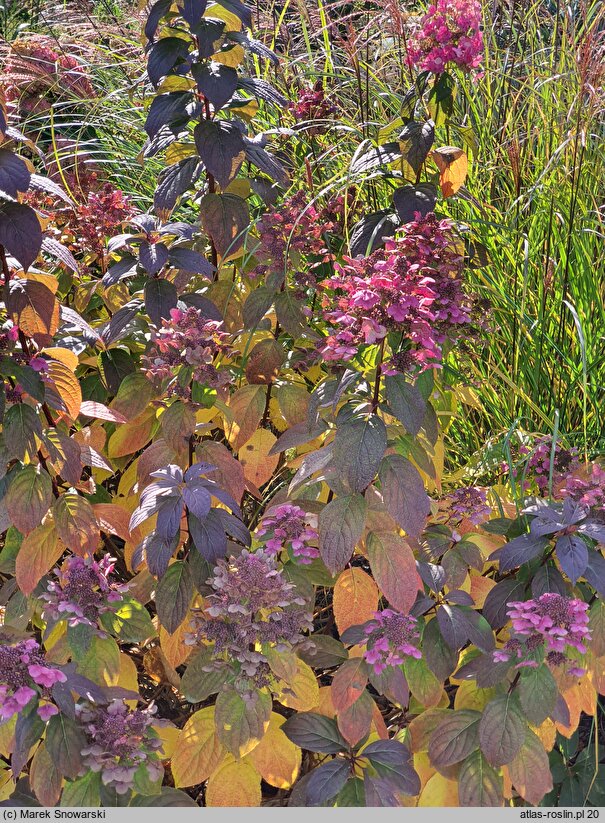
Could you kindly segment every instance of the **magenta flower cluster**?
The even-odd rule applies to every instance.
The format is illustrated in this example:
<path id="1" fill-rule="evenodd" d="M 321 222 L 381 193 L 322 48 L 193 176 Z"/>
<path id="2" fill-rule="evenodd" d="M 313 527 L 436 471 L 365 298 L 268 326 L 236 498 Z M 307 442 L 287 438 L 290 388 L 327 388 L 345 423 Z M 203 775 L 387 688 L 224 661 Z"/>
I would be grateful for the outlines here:
<path id="1" fill-rule="evenodd" d="M 378 675 L 388 667 L 402 664 L 406 656 L 412 657 L 417 659 L 421 658 L 421 653 L 414 642 L 420 637 L 417 628 L 417 621 L 413 616 L 403 614 L 388 608 L 374 613 L 374 619 L 365 626 L 366 642 L 366 648 L 363 657 L 373 668 Z"/>
<path id="2" fill-rule="evenodd" d="M 99 617 L 104 613 L 114 611 L 122 600 L 122 595 L 127 587 L 112 581 L 110 577 L 114 569 L 115 559 L 106 554 L 99 562 L 90 557 L 84 558 L 77 556 L 68 557 L 61 568 L 54 569 L 58 580 L 48 583 L 47 592 L 41 596 L 46 602 L 43 613 L 44 619 L 57 621 L 66 619 L 70 626 L 84 624 L 97 627 Z"/>
<path id="3" fill-rule="evenodd" d="M 587 650 L 586 644 L 592 637 L 589 629 L 588 604 L 580 600 L 567 597 L 556 593 L 548 592 L 538 598 L 522 602 L 511 602 L 507 604 L 509 615 L 515 635 L 503 648 L 494 652 L 494 660 L 498 662 L 507 662 L 512 659 L 517 661 L 517 667 L 537 667 L 538 663 L 535 659 L 535 652 L 539 649 L 544 649 L 547 662 L 554 666 L 568 662 L 567 649 L 571 647 L 581 654 L 585 654 Z M 584 669 L 573 666 L 567 671 L 578 676 L 584 674 Z"/>
<path id="4" fill-rule="evenodd" d="M 150 729 L 155 711 L 154 706 L 144 710 L 131 710 L 123 701 L 115 700 L 106 706 L 86 705 L 77 705 L 76 710 L 81 726 L 88 739 L 88 743 L 81 751 L 85 769 L 101 774 L 101 778 L 104 784 L 115 789 L 118 794 L 124 794 L 132 787 L 137 770 L 143 766 L 147 771 L 150 781 L 156 781 L 163 776 L 164 770 L 157 754 L 164 742 L 158 737 L 154 736 Z"/>
<path id="5" fill-rule="evenodd" d="M 171 309 L 169 320 L 163 320 L 161 328 L 153 332 L 150 347 L 144 358 L 148 378 L 154 382 L 169 381 L 166 391 L 189 397 L 191 379 L 203 384 L 213 387 L 224 385 L 230 380 L 228 372 L 219 370 L 215 364 L 216 358 L 230 350 L 226 341 L 228 336 L 222 329 L 222 321 L 209 320 L 196 307 L 190 307 L 185 310 Z M 190 373 L 190 377 L 183 386 L 177 379 L 177 370 L 185 369 Z"/>
<path id="6" fill-rule="evenodd" d="M 62 671 L 46 662 L 44 653 L 38 643 L 31 638 L 12 645 L 0 645 L 0 669 L 2 681 L 0 685 L 0 722 L 4 722 L 20 712 L 32 699 L 41 696 L 49 700 L 49 690 L 57 683 L 65 682 L 67 678 Z M 38 706 L 37 714 L 45 721 L 59 712 L 57 708 L 51 701 Z"/>
<path id="7" fill-rule="evenodd" d="M 295 585 L 287 581 L 273 557 L 261 550 L 253 553 L 243 550 L 240 555 L 218 561 L 213 577 L 208 580 L 214 592 L 207 598 L 209 605 L 195 620 L 196 632 L 190 642 L 202 641 L 214 643 L 214 661 L 211 669 L 230 669 L 234 674 L 243 673 L 244 687 L 249 680 L 259 687 L 268 685 L 271 679 L 269 663 L 265 655 L 258 650 L 259 644 L 271 644 L 278 651 L 286 651 L 304 644 L 303 631 L 312 630 L 312 615 L 305 606 L 305 601 L 295 593 Z"/>
<path id="8" fill-rule="evenodd" d="M 487 490 L 472 486 L 459 488 L 451 492 L 446 496 L 445 500 L 449 514 L 450 521 L 458 523 L 464 520 L 468 520 L 474 525 L 479 525 L 489 519 L 492 510 L 487 501 Z"/>
<path id="9" fill-rule="evenodd" d="M 256 531 L 256 537 L 264 537 L 264 550 L 271 555 L 291 549 L 293 557 L 301 564 L 308 564 L 319 557 L 319 550 L 316 544 L 318 539 L 317 524 L 317 517 L 304 511 L 301 507 L 290 503 L 285 503 L 269 509 L 262 519 L 260 524 Z"/>
<path id="10" fill-rule="evenodd" d="M 296 102 L 290 103 L 290 110 L 297 121 L 302 122 L 307 122 L 313 120 L 317 120 L 326 119 L 336 112 L 336 108 L 327 96 L 321 79 L 311 88 L 305 88 L 300 91 Z"/>
<path id="11" fill-rule="evenodd" d="M 437 0 L 428 7 L 417 28 L 408 40 L 408 63 L 424 71 L 440 74 L 445 71 L 448 64 L 452 63 L 466 70 L 478 69 L 483 60 L 484 48 L 481 26 L 481 5 L 479 0 Z"/>
<path id="12" fill-rule="evenodd" d="M 330 334 L 322 342 L 321 353 L 326 360 L 349 361 L 357 355 L 361 346 L 379 343 L 391 332 L 400 332 L 404 339 L 403 349 L 393 355 L 385 370 L 392 373 L 410 371 L 414 366 L 424 370 L 441 362 L 443 344 L 448 340 L 455 340 L 472 321 L 473 301 L 465 294 L 462 274 L 463 258 L 455 244 L 452 221 L 441 220 L 432 213 L 406 225 L 402 239 L 387 241 L 385 248 L 376 251 L 366 258 L 345 259 L 345 264 L 337 267 L 337 275 L 323 282 L 323 316 L 330 328 Z"/>

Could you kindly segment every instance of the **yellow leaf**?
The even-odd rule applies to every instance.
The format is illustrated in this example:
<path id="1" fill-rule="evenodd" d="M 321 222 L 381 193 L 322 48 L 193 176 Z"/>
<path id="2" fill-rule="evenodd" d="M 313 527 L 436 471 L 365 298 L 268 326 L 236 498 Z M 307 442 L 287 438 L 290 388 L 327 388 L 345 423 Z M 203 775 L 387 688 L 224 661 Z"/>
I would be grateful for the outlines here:
<path id="1" fill-rule="evenodd" d="M 475 681 L 464 681 L 457 690 L 454 702 L 454 707 L 456 710 L 463 709 L 470 709 L 482 711 L 490 700 L 495 696 L 495 689 L 487 689 L 477 688 Z"/>
<path id="2" fill-rule="evenodd" d="M 204 13 L 204 17 L 217 18 L 225 22 L 226 24 L 226 29 L 230 31 L 241 31 L 242 27 L 242 20 L 232 12 L 222 6 L 213 3 Z"/>
<path id="3" fill-rule="evenodd" d="M 436 770 L 431 764 L 428 752 L 419 752 L 413 755 L 413 765 L 420 778 L 421 784 L 421 792 L 432 777 L 436 774 Z"/>
<path id="4" fill-rule="evenodd" d="M 12 772 L 8 767 L 0 769 L 0 802 L 7 800 L 14 791 L 15 785 L 12 780 Z"/>
<path id="5" fill-rule="evenodd" d="M 236 68 L 243 62 L 244 56 L 244 51 L 243 47 L 239 45 L 236 45 L 224 51 L 220 51 L 212 56 L 212 60 L 218 63 L 235 68 Z"/>
<path id="6" fill-rule="evenodd" d="M 427 782 L 420 794 L 418 802 L 418 807 L 458 807 L 459 803 L 458 796 L 458 785 L 456 781 L 448 780 L 440 774 L 434 774 Z"/>
<path id="7" fill-rule="evenodd" d="M 226 751 L 216 737 L 214 718 L 214 706 L 198 710 L 188 719 L 179 736 L 175 750 L 172 756 L 171 766 L 175 787 L 184 787 L 196 785 L 206 780 L 217 767 L 224 757 Z"/>
<path id="8" fill-rule="evenodd" d="M 247 758 L 237 762 L 230 754 L 223 764 L 211 775 L 206 788 L 206 806 L 213 807 L 259 807 L 261 802 L 261 776 Z"/>
<path id="9" fill-rule="evenodd" d="M 11 719 L 1 725 L 0 726 L 0 755 L 7 760 L 9 758 L 14 746 L 14 737 L 17 718 L 16 713 Z"/>
<path id="10" fill-rule="evenodd" d="M 268 455 L 276 440 L 275 435 L 264 429 L 258 429 L 255 433 L 245 444 L 240 447 L 238 454 L 239 461 L 243 468 L 245 478 L 259 488 L 270 480 L 279 461 L 279 454 Z"/>
<path id="11" fill-rule="evenodd" d="M 284 706 L 300 711 L 308 711 L 318 704 L 319 696 L 319 686 L 315 675 L 311 668 L 301 660 L 297 660 L 297 672 L 295 676 L 289 684 L 281 683 L 282 690 L 276 696 L 277 700 Z"/>
<path id="12" fill-rule="evenodd" d="M 361 624 L 372 618 L 378 606 L 379 596 L 378 588 L 370 576 L 356 566 L 343 571 L 339 576 L 334 587 L 333 602 L 333 608 L 336 624 L 340 634 L 353 625 Z"/>
<path id="13" fill-rule="evenodd" d="M 281 729 L 281 725 L 285 722 L 285 718 L 272 712 L 268 729 L 261 741 L 252 751 L 249 756 L 254 766 L 268 784 L 278 788 L 287 789 L 293 785 L 299 773 L 301 762 L 301 749 L 290 741 Z"/>
<path id="14" fill-rule="evenodd" d="M 547 751 L 551 751 L 554 746 L 556 738 L 556 728 L 555 724 L 551 719 L 547 719 L 538 727 L 531 727 L 532 730 L 540 740 Z"/>
<path id="15" fill-rule="evenodd" d="M 181 730 L 174 726 L 162 726 L 158 727 L 152 726 L 160 739 L 164 742 L 160 754 L 161 760 L 170 760 L 173 756 L 177 748 L 178 743 L 182 730 Z"/>
<path id="16" fill-rule="evenodd" d="M 117 677 L 111 678 L 108 685 L 113 686 L 118 686 L 138 694 L 139 689 L 137 669 L 133 659 L 122 651 L 120 654 L 120 668 Z M 137 705 L 137 698 L 125 702 L 134 710 Z"/>

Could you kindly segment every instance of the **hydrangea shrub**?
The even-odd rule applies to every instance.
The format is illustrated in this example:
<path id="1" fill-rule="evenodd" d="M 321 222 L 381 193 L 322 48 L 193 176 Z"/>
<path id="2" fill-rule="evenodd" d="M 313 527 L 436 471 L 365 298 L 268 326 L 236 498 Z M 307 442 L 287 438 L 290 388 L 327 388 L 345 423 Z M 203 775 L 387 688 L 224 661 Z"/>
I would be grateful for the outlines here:
<path id="1" fill-rule="evenodd" d="M 452 350 L 465 357 L 490 329 L 489 308 L 469 271 L 476 245 L 470 229 L 445 216 L 446 203 L 465 183 L 469 159 L 460 147 L 434 145 L 454 121 L 456 72 L 479 69 L 483 51 L 478 2 L 438 0 L 410 33 L 407 57 L 418 73 L 412 111 L 393 142 L 359 145 L 345 190 L 323 198 L 290 189 L 288 142 L 306 131 L 319 142 L 334 108 L 322 84 L 289 102 L 264 78 L 277 57 L 250 33 L 252 12 L 238 0 L 207 3 L 155 0 L 144 24 L 148 101 L 142 157 L 162 164 L 152 207 L 146 214 L 87 164 L 58 180 L 51 163 L 34 171 L 18 115 L 49 106 L 66 76 L 78 98 L 95 94 L 80 62 L 55 59 L 41 41 L 17 49 L 19 62 L 35 55 L 40 73 L 19 90 L 18 70 L 0 99 L 0 261 L 3 284 L 0 339 L 0 594 L 0 803 L 6 805 L 255 806 L 265 802 L 304 806 L 553 805 L 558 742 L 572 737 L 605 692 L 604 468 L 549 438 L 521 444 L 513 466 L 497 467 L 485 487 L 468 478 L 445 484 L 444 454 L 453 393 L 445 367 Z M 254 131 L 258 106 L 279 107 L 292 127 L 277 135 Z M 373 212 L 364 205 L 365 178 L 388 183 L 389 207 Z"/>

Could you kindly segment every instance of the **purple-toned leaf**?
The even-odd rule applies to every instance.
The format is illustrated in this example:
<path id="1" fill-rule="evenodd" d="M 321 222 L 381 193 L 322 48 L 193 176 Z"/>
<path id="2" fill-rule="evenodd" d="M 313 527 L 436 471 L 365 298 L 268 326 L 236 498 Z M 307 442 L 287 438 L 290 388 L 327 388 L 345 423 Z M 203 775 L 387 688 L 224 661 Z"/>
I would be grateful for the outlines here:
<path id="1" fill-rule="evenodd" d="M 492 627 L 496 629 L 502 628 L 508 621 L 507 608 L 507 603 L 515 601 L 522 601 L 525 597 L 525 583 L 514 579 L 507 579 L 499 582 L 490 590 L 485 600 L 482 612 L 484 616 Z"/>
<path id="2" fill-rule="evenodd" d="M 185 158 L 161 171 L 154 195 L 154 211 L 161 217 L 168 217 L 178 200 L 192 185 L 198 178 L 203 169 L 203 165 L 197 156 Z M 171 249 L 171 258 L 175 250 Z"/>
<path id="3" fill-rule="evenodd" d="M 158 278 L 146 280 L 144 292 L 145 310 L 156 327 L 162 326 L 162 319 L 168 319 L 170 316 L 170 311 L 176 307 L 178 298 L 177 290 L 174 284 L 167 280 Z"/>
<path id="4" fill-rule="evenodd" d="M 163 243 L 150 243 L 144 240 L 139 247 L 139 261 L 141 265 L 146 271 L 149 276 L 153 277 L 161 271 L 169 260 L 169 252 L 167 246 Z"/>
<path id="5" fill-rule="evenodd" d="M 387 446 L 386 426 L 376 414 L 365 418 L 357 418 L 338 426 L 332 448 L 334 464 L 337 468 L 339 477 L 343 479 L 348 487 L 353 492 L 362 492 L 372 481 L 376 475 Z"/>
<path id="6" fill-rule="evenodd" d="M 430 670 L 436 675 L 438 679 L 444 682 L 452 673 L 455 669 L 458 661 L 458 657 L 457 650 L 453 650 L 445 640 L 440 628 L 439 621 L 435 619 L 431 619 L 425 626 L 423 634 L 423 642 L 422 646 L 425 659 Z"/>
<path id="7" fill-rule="evenodd" d="M 30 183 L 31 175 L 26 164 L 23 159 L 9 150 L 0 148 L 0 194 L 2 193 L 14 200 L 18 199 L 18 194 L 26 192 Z"/>
<path id="8" fill-rule="evenodd" d="M 171 248 L 169 259 L 170 265 L 185 271 L 197 274 L 201 274 L 211 279 L 215 267 L 207 260 L 205 256 L 191 249 L 183 247 Z"/>
<path id="9" fill-rule="evenodd" d="M 445 582 L 445 572 L 442 566 L 431 563 L 417 562 L 417 570 L 422 580 L 429 588 L 433 592 L 437 593 L 442 589 Z"/>
<path id="10" fill-rule="evenodd" d="M 209 512 L 211 507 L 211 497 L 209 492 L 199 484 L 193 483 L 189 483 L 184 486 L 182 490 L 182 498 L 189 511 L 199 519 L 203 520 Z"/>
<path id="11" fill-rule="evenodd" d="M 202 18 L 207 6 L 207 0 L 179 0 L 177 6 L 180 14 L 190 27 L 197 26 Z"/>
<path id="12" fill-rule="evenodd" d="M 399 223 L 398 217 L 391 210 L 386 209 L 364 216 L 355 226 L 350 237 L 350 253 L 353 258 L 367 255 L 384 245 L 384 239 L 393 236 Z"/>
<path id="13" fill-rule="evenodd" d="M 535 537 L 529 534 L 524 534 L 512 540 L 501 548 L 497 550 L 497 557 L 499 561 L 499 567 L 501 572 L 508 571 L 517 568 L 522 565 L 541 555 L 549 544 L 548 538 L 540 537 Z"/>
<path id="14" fill-rule="evenodd" d="M 235 176 L 245 156 L 245 147 L 242 133 L 236 125 L 228 121 L 220 120 L 218 121 L 204 121 L 196 126 L 194 132 L 195 143 L 200 157 L 209 173 L 215 177 L 223 190 Z"/>
<path id="15" fill-rule="evenodd" d="M 145 129 L 149 137 L 153 138 L 163 126 L 177 127 L 185 124 L 189 118 L 195 116 L 196 111 L 199 111 L 200 105 L 195 99 L 192 93 L 187 91 L 182 91 L 158 95 L 154 97 L 148 112 Z"/>
<path id="16" fill-rule="evenodd" d="M 191 68 L 192 75 L 200 92 L 210 101 L 216 111 L 224 106 L 233 96 L 238 85 L 239 76 L 236 69 L 211 60 L 200 63 L 194 63 Z"/>
<path id="17" fill-rule="evenodd" d="M 412 765 L 409 749 L 404 745 L 395 740 L 381 740 L 372 743 L 363 750 L 363 756 L 368 758 L 371 764 L 381 778 L 386 779 L 399 792 L 410 795 L 418 795 L 421 787 L 420 779 Z"/>
<path id="18" fill-rule="evenodd" d="M 428 749 L 428 753 L 432 764 L 439 768 L 453 765 L 465 759 L 471 753 L 479 748 L 479 724 L 482 716 L 480 712 L 468 709 L 450 712 L 440 723 L 431 736 Z"/>
<path id="19" fill-rule="evenodd" d="M 176 37 L 165 37 L 156 42 L 151 48 L 148 53 L 147 68 L 147 73 L 150 81 L 156 88 L 162 78 L 166 76 L 181 59 L 186 57 L 188 53 L 188 42 L 182 38 Z"/>
<path id="20" fill-rule="evenodd" d="M 48 751 L 61 774 L 70 779 L 76 778 L 82 769 L 82 758 L 81 751 L 87 744 L 87 739 L 80 725 L 74 720 L 60 714 L 51 717 L 46 729 L 45 743 Z"/>
<path id="21" fill-rule="evenodd" d="M 425 417 L 427 405 L 425 400 L 417 387 L 406 381 L 403 375 L 398 374 L 385 376 L 385 389 L 386 401 L 390 411 L 404 426 L 408 433 L 414 436 L 420 431 Z"/>
<path id="22" fill-rule="evenodd" d="M 542 664 L 535 668 L 522 668 L 518 687 L 519 697 L 521 706 L 526 717 L 534 726 L 538 727 L 549 717 L 555 706 L 559 692 L 557 685 L 550 670 L 546 664 Z"/>
<path id="23" fill-rule="evenodd" d="M 393 197 L 393 204 L 397 212 L 401 224 L 405 224 L 414 220 L 416 212 L 419 212 L 423 218 L 427 214 L 433 211 L 437 201 L 437 192 L 434 186 L 429 183 L 421 183 L 416 185 L 406 185 L 395 190 Z"/>
<path id="24" fill-rule="evenodd" d="M 569 534 L 558 538 L 556 545 L 556 555 L 563 571 L 570 579 L 574 585 L 577 581 L 584 573 L 589 562 L 588 549 L 585 541 L 580 537 L 574 534 Z"/>
<path id="25" fill-rule="evenodd" d="M 189 514 L 188 520 L 190 536 L 196 548 L 205 559 L 212 563 L 225 556 L 227 549 L 227 538 L 220 518 L 216 510 L 212 510 L 203 521 L 198 520 L 194 515 Z"/>
<path id="26" fill-rule="evenodd" d="M 481 751 L 474 751 L 463 763 L 458 774 L 458 789 L 460 806 L 467 807 L 499 807 L 503 805 L 503 778 L 487 761 Z"/>
<path id="27" fill-rule="evenodd" d="M 418 536 L 424 527 L 430 510 L 430 502 L 419 473 L 409 460 L 397 454 L 385 456 L 379 470 L 379 476 L 384 503 L 389 513 L 401 528 L 410 536 Z"/>
<path id="28" fill-rule="evenodd" d="M 172 0 L 158 0 L 152 6 L 143 30 L 149 42 L 153 40 L 158 26 L 161 19 L 169 10 L 172 4 Z"/>
<path id="29" fill-rule="evenodd" d="M 183 561 L 177 560 L 170 566 L 160 580 L 157 587 L 155 597 L 156 608 L 161 625 L 172 635 L 181 624 L 187 613 L 193 594 L 193 582 L 187 565 Z"/>
<path id="30" fill-rule="evenodd" d="M 481 749 L 490 765 L 497 767 L 510 763 L 518 754 L 525 740 L 527 723 L 520 710 L 516 696 L 512 693 L 493 699 L 485 708 L 479 726 L 479 738 Z"/>
<path id="31" fill-rule="evenodd" d="M 321 556 L 326 566 L 332 574 L 342 571 L 350 559 L 357 544 L 362 536 L 366 514 L 366 501 L 360 494 L 353 494 L 333 500 L 324 507 L 319 516 L 319 547 Z"/>
<path id="32" fill-rule="evenodd" d="M 364 793 L 363 803 L 358 804 L 367 808 L 390 807 L 399 807 L 400 803 L 396 795 L 397 789 L 388 779 L 372 777 L 365 770 L 363 783 Z"/>
<path id="33" fill-rule="evenodd" d="M 336 796 L 346 783 L 351 773 L 351 765 L 346 759 L 335 758 L 313 770 L 306 786 L 306 798 L 309 806 L 321 806 Z"/>
<path id="34" fill-rule="evenodd" d="M 40 252 L 43 237 L 41 227 L 35 211 L 27 205 L 14 202 L 0 202 L 0 243 L 21 265 L 26 271 L 35 260 Z"/>
<path id="35" fill-rule="evenodd" d="M 584 577 L 589 584 L 593 587 L 601 597 L 605 597 L 605 560 L 600 552 L 591 549 L 588 553 L 588 563 L 584 571 Z"/>
<path id="36" fill-rule="evenodd" d="M 282 730 L 291 741 L 304 750 L 327 754 L 335 754 L 349 748 L 339 731 L 335 721 L 325 716 L 312 712 L 302 712 L 291 715 L 282 726 Z"/>

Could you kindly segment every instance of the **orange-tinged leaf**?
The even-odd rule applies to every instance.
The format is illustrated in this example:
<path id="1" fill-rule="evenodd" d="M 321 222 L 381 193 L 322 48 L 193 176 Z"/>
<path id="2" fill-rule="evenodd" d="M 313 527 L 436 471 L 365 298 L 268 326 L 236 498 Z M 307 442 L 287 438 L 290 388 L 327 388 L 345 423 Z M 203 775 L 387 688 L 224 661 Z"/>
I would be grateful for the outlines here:
<path id="1" fill-rule="evenodd" d="M 97 547 L 100 537 L 99 528 L 91 504 L 83 497 L 78 495 L 74 490 L 61 495 L 53 504 L 53 512 L 57 534 L 65 546 L 81 556 L 94 553 Z"/>
<path id="2" fill-rule="evenodd" d="M 46 386 L 46 395 L 49 402 L 53 407 L 66 412 L 73 421 L 78 417 L 82 400 L 82 394 L 79 381 L 73 370 L 62 362 L 56 361 L 48 361 L 46 374 L 53 383 Z M 56 392 L 57 398 L 52 396 Z M 59 403 L 55 402 L 58 397 Z"/>
<path id="3" fill-rule="evenodd" d="M 101 530 L 109 534 L 114 534 L 118 536 L 126 542 L 133 539 L 128 527 L 131 514 L 120 505 L 113 503 L 98 503 L 92 505 L 93 511 Z"/>
<path id="4" fill-rule="evenodd" d="M 49 571 L 62 555 L 64 548 L 58 539 L 54 522 L 49 517 L 46 522 L 36 528 L 23 540 L 16 559 L 15 566 L 16 579 L 20 590 L 27 595 L 31 594 L 42 577 Z"/>
<path id="5" fill-rule="evenodd" d="M 548 756 L 540 739 L 528 728 L 525 741 L 518 755 L 507 767 L 512 783 L 519 794 L 531 805 L 537 805 L 547 793 L 553 789 L 553 783 Z"/>
<path id="6" fill-rule="evenodd" d="M 484 577 L 479 574 L 471 574 L 470 579 L 470 594 L 474 601 L 475 607 L 479 609 L 483 608 L 485 600 L 490 590 L 496 585 L 496 581 L 490 578 Z"/>
<path id="7" fill-rule="evenodd" d="M 430 777 L 420 794 L 418 802 L 418 807 L 458 807 L 459 803 L 458 798 L 458 783 L 454 780 L 449 780 L 437 773 Z"/>
<path id="8" fill-rule="evenodd" d="M 150 407 L 141 413 L 138 417 L 127 423 L 119 426 L 110 438 L 107 448 L 107 453 L 110 458 L 116 458 L 133 454 L 145 446 L 151 438 L 154 431 L 158 424 L 154 409 Z"/>
<path id="9" fill-rule="evenodd" d="M 40 525 L 50 508 L 53 498 L 53 491 L 50 475 L 40 467 L 30 464 L 23 467 L 14 474 L 10 483 L 4 501 L 10 522 L 23 534 L 27 534 Z"/>
<path id="10" fill-rule="evenodd" d="M 77 367 L 79 362 L 76 354 L 70 350 L 62 347 L 46 347 L 39 353 L 45 355 L 52 360 L 60 362 L 74 372 Z"/>
<path id="11" fill-rule="evenodd" d="M 446 146 L 433 151 L 432 156 L 440 172 L 440 186 L 444 197 L 447 198 L 456 193 L 464 183 L 468 172 L 468 160 L 467 156 L 463 150 L 456 147 Z"/>
<path id="12" fill-rule="evenodd" d="M 570 738 L 578 727 L 582 708 L 582 699 L 577 685 L 561 693 L 568 707 L 570 716 L 570 722 L 568 726 L 558 722 L 556 724 L 557 731 L 565 737 Z"/>
<path id="13" fill-rule="evenodd" d="M 362 570 L 356 567 L 352 567 L 343 571 L 339 576 L 334 587 L 333 600 L 333 606 L 335 621 L 340 634 L 353 625 L 361 624 L 372 618 L 378 606 L 379 596 L 378 588 L 370 576 Z"/>
<path id="14" fill-rule="evenodd" d="M 239 461 L 243 468 L 245 478 L 254 484 L 258 489 L 270 480 L 279 461 L 279 454 L 269 455 L 270 451 L 277 439 L 274 434 L 264 429 L 258 429 L 248 441 L 240 447 L 238 453 Z"/>
<path id="15" fill-rule="evenodd" d="M 54 294 L 57 287 L 57 281 L 55 277 L 30 275 L 19 280 L 18 285 L 12 288 L 7 304 L 7 309 L 22 332 L 28 337 L 32 337 L 41 345 L 50 344 L 53 336 L 59 328 L 60 318 L 60 305 Z"/>
<path id="16" fill-rule="evenodd" d="M 394 608 L 403 613 L 408 613 L 415 601 L 418 591 L 422 586 L 419 576 L 416 570 L 416 563 L 412 550 L 407 541 L 396 533 L 390 532 L 371 532 L 367 541 L 368 557 L 373 576 L 380 590 Z"/>
<path id="17" fill-rule="evenodd" d="M 285 721 L 285 717 L 272 712 L 268 729 L 261 741 L 250 753 L 249 758 L 256 769 L 267 783 L 277 788 L 286 789 L 293 785 L 299 773 L 301 762 L 301 749 L 289 740 L 280 728 Z"/>
<path id="18" fill-rule="evenodd" d="M 174 669 L 186 661 L 193 651 L 193 646 L 185 644 L 185 637 L 190 628 L 190 620 L 186 617 L 173 634 L 169 634 L 165 628 L 161 626 L 159 631 L 160 643 L 161 648 L 165 655 L 168 662 Z"/>
<path id="19" fill-rule="evenodd" d="M 317 705 L 319 698 L 319 687 L 316 676 L 311 668 L 303 660 L 297 660 L 297 672 L 294 678 L 287 684 L 281 683 L 281 691 L 277 691 L 276 698 L 283 706 L 301 711 L 310 711 L 313 707 Z"/>
<path id="20" fill-rule="evenodd" d="M 554 746 L 556 738 L 556 728 L 555 724 L 551 719 L 547 719 L 538 727 L 531 727 L 533 731 L 540 740 L 546 751 L 551 751 Z"/>
<path id="21" fill-rule="evenodd" d="M 236 761 L 229 757 L 225 763 L 214 772 L 208 781 L 206 792 L 206 805 L 210 807 L 259 807 L 261 802 L 261 776 L 248 760 Z"/>
<path id="22" fill-rule="evenodd" d="M 229 492 L 239 504 L 241 500 L 245 489 L 245 480 L 242 465 L 229 451 L 223 444 L 210 440 L 204 440 L 196 449 L 196 455 L 200 461 L 210 463 L 218 468 L 210 474 L 210 478 L 218 483 L 220 487 Z"/>
<path id="23" fill-rule="evenodd" d="M 206 780 L 217 768 L 225 756 L 225 750 L 216 737 L 214 717 L 214 707 L 210 706 L 195 712 L 186 722 L 179 736 L 175 750 L 172 756 L 171 766 L 175 787 L 184 787 L 196 785 Z"/>

